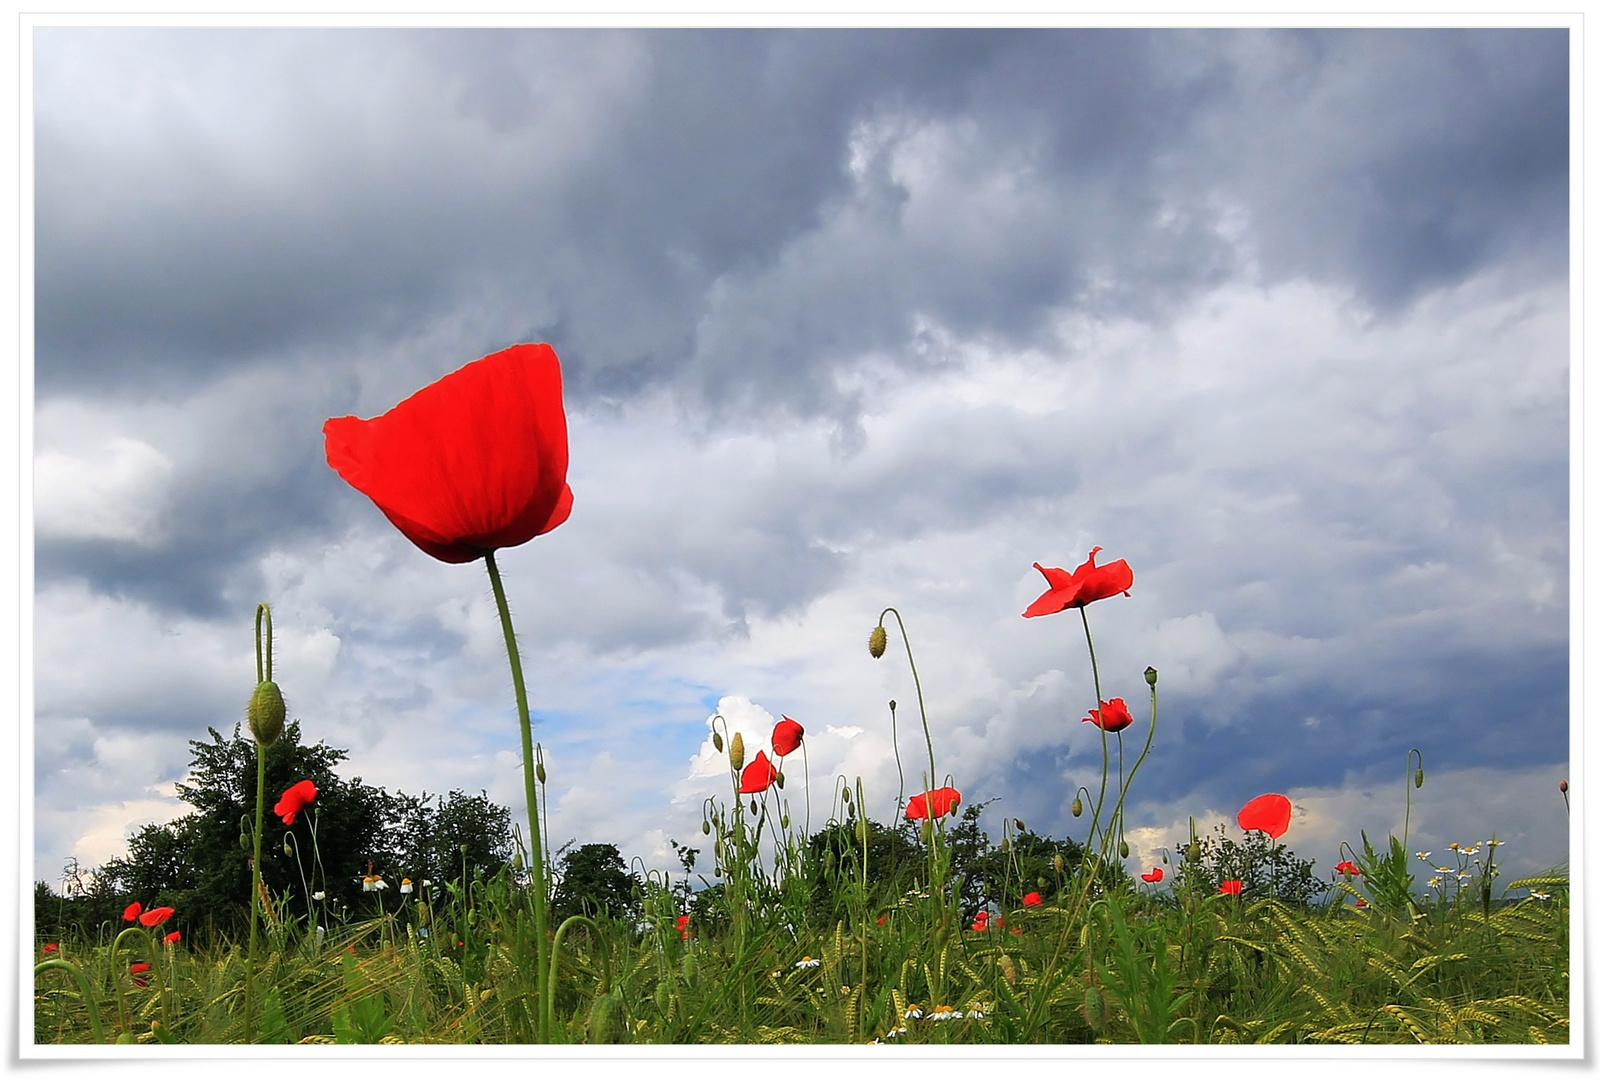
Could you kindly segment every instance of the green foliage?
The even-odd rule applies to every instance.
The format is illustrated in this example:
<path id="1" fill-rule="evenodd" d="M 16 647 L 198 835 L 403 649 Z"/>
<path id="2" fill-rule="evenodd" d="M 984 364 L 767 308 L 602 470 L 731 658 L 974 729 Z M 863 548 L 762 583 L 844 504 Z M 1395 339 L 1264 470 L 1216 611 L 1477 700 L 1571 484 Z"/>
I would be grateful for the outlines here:
<path id="1" fill-rule="evenodd" d="M 1377 852 L 1362 829 L 1362 852 L 1358 857 L 1358 864 L 1370 903 L 1382 911 L 1399 916 L 1413 910 L 1414 880 L 1410 872 L 1407 853 L 1400 839 L 1389 834 L 1389 849 L 1385 854 Z"/>
<path id="2" fill-rule="evenodd" d="M 1241 900 L 1275 899 L 1289 905 L 1306 906 L 1328 890 L 1328 886 L 1313 875 L 1313 860 L 1300 859 L 1261 831 L 1248 832 L 1241 843 L 1225 836 L 1225 825 L 1216 827 L 1215 835 L 1206 835 L 1175 845 L 1178 858 L 1175 877 L 1177 890 L 1203 894 L 1214 894 L 1224 880 L 1242 881 Z"/>
<path id="3" fill-rule="evenodd" d="M 561 856 L 557 868 L 558 881 L 554 890 L 551 910 L 559 922 L 569 916 L 606 914 L 633 923 L 641 917 L 640 880 L 628 871 L 617 845 L 590 842 Z"/>

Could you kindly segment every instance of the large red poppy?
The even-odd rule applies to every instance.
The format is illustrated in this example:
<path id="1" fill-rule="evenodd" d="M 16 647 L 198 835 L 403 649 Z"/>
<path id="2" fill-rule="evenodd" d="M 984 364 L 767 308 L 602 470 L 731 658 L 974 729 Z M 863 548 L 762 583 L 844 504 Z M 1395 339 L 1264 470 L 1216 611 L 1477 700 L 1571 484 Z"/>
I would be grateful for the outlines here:
<path id="1" fill-rule="evenodd" d="M 775 725 L 771 739 L 773 751 L 780 757 L 784 757 L 796 751 L 801 745 L 804 729 L 797 721 L 783 715 L 782 720 Z"/>
<path id="2" fill-rule="evenodd" d="M 492 549 L 519 545 L 564 523 L 572 510 L 572 494 L 566 481 L 568 445 L 559 360 L 548 344 L 520 344 L 474 361 L 416 392 L 383 415 L 367 420 L 349 416 L 328 419 L 324 425 L 326 461 L 350 484 L 369 497 L 409 540 L 433 557 L 449 563 L 468 563 Z"/>
<path id="3" fill-rule="evenodd" d="M 1055 613 L 1123 593 L 1127 595 L 1134 579 L 1133 573 L 1125 559 L 1095 567 L 1095 557 L 1102 547 L 1094 547 L 1089 554 L 1088 560 L 1072 573 L 1059 568 L 1045 567 L 1038 563 L 1033 564 L 1047 580 L 1050 588 L 1028 607 L 1022 616 L 1029 618 Z"/>
<path id="4" fill-rule="evenodd" d="M 938 818 L 945 816 L 954 810 L 959 805 L 961 798 L 959 791 L 951 787 L 944 787 L 931 791 L 915 795 L 910 798 L 905 809 L 905 818 L 912 820 L 919 820 L 934 816 Z"/>
<path id="5" fill-rule="evenodd" d="M 1241 894 L 1243 886 L 1241 880 L 1237 879 L 1230 879 L 1222 882 L 1219 887 L 1219 893 L 1236 896 Z"/>
<path id="6" fill-rule="evenodd" d="M 136 901 L 130 904 L 126 907 L 122 917 L 124 921 L 128 921 L 132 922 L 140 916 L 143 909 L 141 903 Z"/>
<path id="7" fill-rule="evenodd" d="M 761 749 L 753 761 L 742 770 L 739 790 L 740 794 L 754 794 L 763 792 L 773 784 L 778 777 L 778 771 Z"/>
<path id="8" fill-rule="evenodd" d="M 318 790 L 311 780 L 301 780 L 285 791 L 272 810 L 280 818 L 287 827 L 293 825 L 297 815 L 317 797 Z"/>
<path id="9" fill-rule="evenodd" d="M 1031 906 L 1041 906 L 1043 902 L 1039 892 L 1034 891 L 1025 894 L 1022 900 L 1022 906 L 1030 907 Z"/>
<path id="10" fill-rule="evenodd" d="M 1119 732 L 1132 724 L 1134 719 L 1122 697 L 1103 701 L 1100 709 L 1090 710 L 1088 715 L 1081 722 L 1091 722 L 1111 733 Z"/>
<path id="11" fill-rule="evenodd" d="M 1269 792 L 1252 800 L 1241 809 L 1237 817 L 1238 825 L 1246 831 L 1255 830 L 1264 832 L 1274 840 L 1286 832 L 1291 821 L 1292 804 L 1286 796 Z"/>
<path id="12" fill-rule="evenodd" d="M 1335 872 L 1348 876 L 1359 876 L 1361 873 L 1360 869 L 1350 860 L 1345 860 L 1334 867 Z"/>
<path id="13" fill-rule="evenodd" d="M 168 907 L 159 907 L 150 910 L 139 916 L 138 920 L 142 926 L 149 928 L 159 925 L 164 922 L 174 914 L 175 909 Z"/>
<path id="14" fill-rule="evenodd" d="M 1161 882 L 1164 876 L 1164 872 L 1162 868 L 1158 867 L 1154 867 L 1151 871 L 1140 875 L 1141 880 L 1151 884 Z"/>

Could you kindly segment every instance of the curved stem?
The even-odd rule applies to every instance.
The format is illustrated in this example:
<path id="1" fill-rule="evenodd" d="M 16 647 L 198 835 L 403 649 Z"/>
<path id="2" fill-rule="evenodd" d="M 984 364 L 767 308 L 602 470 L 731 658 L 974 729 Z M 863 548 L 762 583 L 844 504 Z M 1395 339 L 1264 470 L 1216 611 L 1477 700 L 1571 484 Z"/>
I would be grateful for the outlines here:
<path id="1" fill-rule="evenodd" d="M 531 835 L 532 890 L 534 894 L 537 947 L 536 990 L 541 1006 L 537 1022 L 537 1038 L 542 1043 L 549 1041 L 550 987 L 546 983 L 547 951 L 547 888 L 545 863 L 537 800 L 534 752 L 527 696 L 518 649 L 505 593 L 492 551 L 486 551 L 485 560 L 503 630 L 514 687 L 520 730 L 526 803 Z"/>
<path id="2" fill-rule="evenodd" d="M 34 970 L 35 979 L 49 971 L 58 970 L 67 972 L 77 981 L 88 1014 L 91 1036 L 96 1044 L 104 1044 L 105 1037 L 98 1007 L 87 978 L 77 966 L 63 959 L 49 959 L 36 964 Z"/>
<path id="3" fill-rule="evenodd" d="M 549 1032 L 555 1029 L 555 988 L 557 983 L 561 944 L 569 927 L 577 922 L 587 925 L 595 938 L 603 969 L 599 994 L 604 994 L 610 991 L 611 978 L 610 963 L 601 930 L 592 919 L 584 915 L 577 914 L 568 917 L 557 929 L 553 938 L 549 970 L 546 974 L 546 985 L 549 992 L 545 997 L 543 1010 L 544 1024 Z"/>
<path id="4" fill-rule="evenodd" d="M 920 681 L 905 626 L 900 614 L 894 607 L 888 607 L 880 614 L 881 626 L 886 614 L 893 614 L 897 619 L 912 673 L 925 737 L 927 744 L 930 768 L 930 784 L 935 785 L 937 774 L 934 761 L 934 745 L 930 734 Z"/>
<path id="5" fill-rule="evenodd" d="M 1417 761 L 1417 768 L 1423 767 L 1424 759 L 1419 750 L 1412 747 L 1407 756 L 1406 797 L 1406 816 L 1404 826 L 1404 834 L 1401 842 L 1405 848 L 1408 848 L 1408 840 L 1411 804 L 1411 792 L 1413 785 L 1413 774 L 1409 764 L 1413 760 Z"/>

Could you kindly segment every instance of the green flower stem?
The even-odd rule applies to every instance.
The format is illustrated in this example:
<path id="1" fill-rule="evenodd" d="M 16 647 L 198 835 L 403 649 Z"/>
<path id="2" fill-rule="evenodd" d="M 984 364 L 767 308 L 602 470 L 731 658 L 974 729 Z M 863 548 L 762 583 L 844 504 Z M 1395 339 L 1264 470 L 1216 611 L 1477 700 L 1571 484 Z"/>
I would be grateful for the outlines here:
<path id="1" fill-rule="evenodd" d="M 569 917 L 557 928 L 554 937 L 546 985 L 552 992 L 545 997 L 542 1011 L 545 1025 L 549 1032 L 556 1029 L 555 1006 L 555 990 L 558 979 L 561 944 L 570 926 L 576 923 L 582 923 L 588 927 L 593 935 L 602 964 L 602 972 L 598 996 L 609 993 L 611 986 L 610 962 L 605 941 L 597 924 L 587 916 L 577 914 Z"/>
<path id="2" fill-rule="evenodd" d="M 88 979 L 77 966 L 63 959 L 50 959 L 37 964 L 34 969 L 35 979 L 49 971 L 65 971 L 76 980 L 87 1011 L 92 1039 L 95 1044 L 104 1044 L 106 1040 L 97 1002 L 91 989 Z"/>
<path id="3" fill-rule="evenodd" d="M 1097 832 L 1107 788 L 1107 774 L 1108 756 L 1107 739 L 1108 733 L 1102 722 L 1096 724 L 1100 731 L 1102 752 L 1102 771 L 1099 796 L 1093 812 L 1092 826 L 1087 843 L 1090 849 L 1093 835 Z M 1099 674 L 1090 626 L 1086 613 L 1086 605 L 1082 605 L 1079 609 L 1082 618 L 1088 646 L 1095 689 L 1095 708 L 1100 719 L 1103 701 Z M 1104 828 L 1104 838 L 1107 839 L 1108 827 Z"/>
<path id="4" fill-rule="evenodd" d="M 549 1042 L 549 985 L 546 981 L 548 957 L 547 926 L 547 888 L 545 863 L 537 801 L 534 751 L 526 689 L 506 595 L 492 551 L 485 551 L 485 561 L 501 620 L 514 686 L 521 736 L 526 803 L 531 833 L 532 888 L 534 893 L 537 948 L 536 969 L 536 987 L 539 1004 L 537 1027 L 538 1042 Z"/>

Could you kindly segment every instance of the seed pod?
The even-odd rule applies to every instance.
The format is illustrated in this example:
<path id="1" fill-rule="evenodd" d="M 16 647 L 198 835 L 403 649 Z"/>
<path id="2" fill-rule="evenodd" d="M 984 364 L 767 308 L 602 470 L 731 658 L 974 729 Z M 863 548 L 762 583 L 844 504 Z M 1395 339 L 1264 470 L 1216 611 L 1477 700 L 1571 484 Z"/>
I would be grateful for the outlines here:
<path id="1" fill-rule="evenodd" d="M 588 1041 L 593 1044 L 607 1044 L 619 1042 L 619 1029 L 620 1001 L 616 992 L 611 991 L 598 997 L 592 1007 L 587 1024 Z"/>
<path id="2" fill-rule="evenodd" d="M 742 734 L 738 732 L 732 736 L 730 741 L 729 758 L 733 769 L 739 771 L 745 762 L 744 743 Z"/>
<path id="3" fill-rule="evenodd" d="M 1073 816 L 1077 817 L 1081 816 L 1083 809 L 1083 804 L 1078 794 L 1074 799 L 1071 807 Z"/>
<path id="4" fill-rule="evenodd" d="M 1128 843 L 1123 838 L 1119 844 L 1119 853 L 1122 858 L 1128 858 L 1130 854 L 1130 848 Z"/>
<path id="5" fill-rule="evenodd" d="M 721 734 L 715 730 L 712 735 L 712 741 L 717 752 L 723 752 L 724 748 L 724 743 Z"/>
<path id="6" fill-rule="evenodd" d="M 702 831 L 705 836 L 711 834 L 711 827 L 709 822 L 705 819 L 702 823 Z"/>
<path id="7" fill-rule="evenodd" d="M 1415 787 L 1418 789 L 1422 787 L 1424 782 L 1424 769 L 1418 766 L 1414 779 Z"/>
<path id="8" fill-rule="evenodd" d="M 870 653 L 873 658 L 878 659 L 884 655 L 887 644 L 887 635 L 883 626 L 877 625 L 871 632 L 868 644 Z"/>
<path id="9" fill-rule="evenodd" d="M 1107 1006 L 1103 995 L 1097 986 L 1089 986 L 1085 994 L 1083 1005 L 1084 1013 L 1089 1024 L 1095 1031 L 1102 1031 L 1107 1020 Z"/>
<path id="10" fill-rule="evenodd" d="M 248 707 L 248 719 L 249 727 L 257 743 L 263 747 L 271 746 L 282 734 L 285 721 L 286 709 L 282 694 L 275 682 L 264 680 L 258 684 L 252 695 Z"/>
<path id="11" fill-rule="evenodd" d="M 1158 673 L 1154 667 L 1150 666 L 1144 670 L 1144 676 L 1145 680 L 1150 687 L 1155 687 L 1157 683 Z"/>

